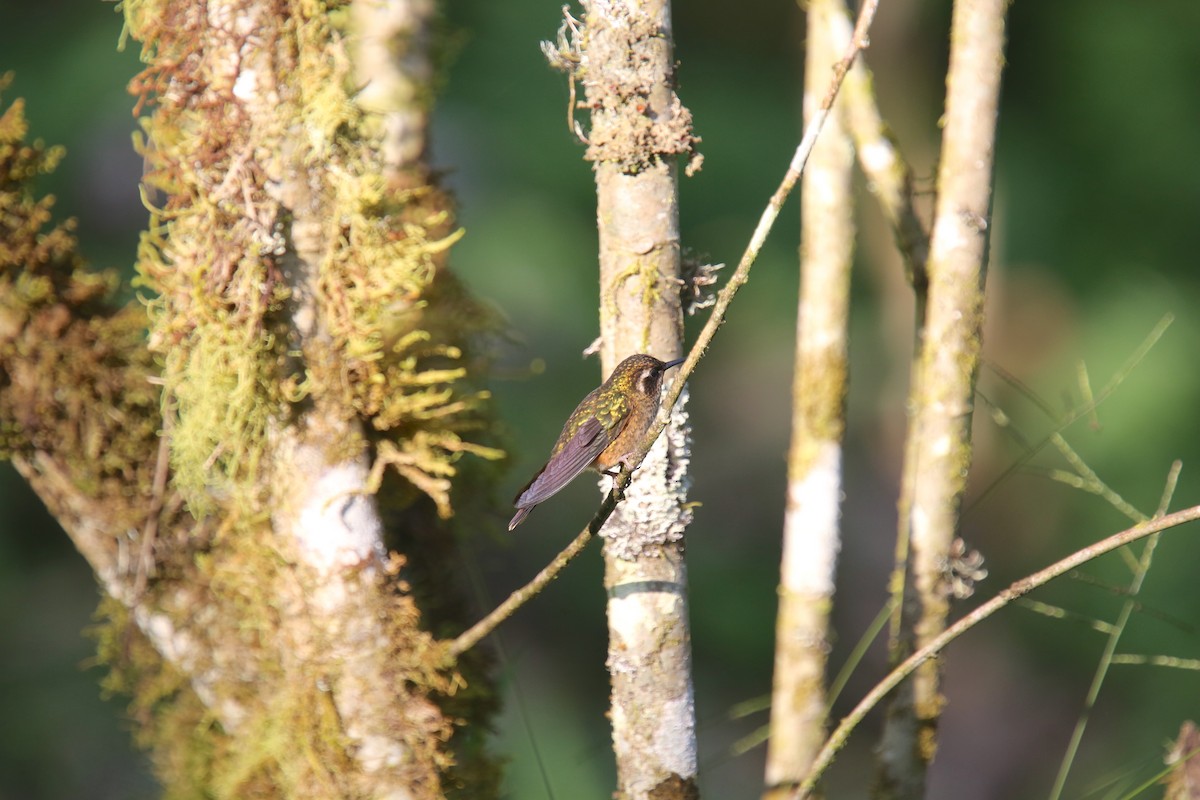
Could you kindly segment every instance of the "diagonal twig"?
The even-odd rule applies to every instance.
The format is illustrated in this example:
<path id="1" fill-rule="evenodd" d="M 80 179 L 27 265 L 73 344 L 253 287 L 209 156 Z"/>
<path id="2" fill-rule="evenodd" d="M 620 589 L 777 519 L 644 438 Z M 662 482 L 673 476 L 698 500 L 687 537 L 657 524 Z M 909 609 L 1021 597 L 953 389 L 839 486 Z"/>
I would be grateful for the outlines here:
<path id="1" fill-rule="evenodd" d="M 1151 566 L 1152 560 L 1160 535 L 1156 533 L 1147 539 L 1129 586 L 1129 596 L 1124 603 L 1110 632 L 1095 671 L 1082 709 L 1063 757 L 1049 797 L 1053 800 L 1057 800 L 1061 795 L 1100 691 L 1105 680 L 1120 640 L 1136 607 L 1135 599 Z M 1175 490 L 1182 465 L 1182 461 L 1176 460 L 1170 469 L 1159 506 L 1155 515 L 1156 520 L 1164 515 Z"/>
<path id="2" fill-rule="evenodd" d="M 1200 518 L 1200 505 L 1198 505 L 1136 525 L 1079 550 L 1038 572 L 1019 580 L 945 630 L 907 658 L 874 687 L 838 725 L 815 760 L 809 774 L 797 788 L 794 797 L 801 800 L 809 795 L 853 730 L 872 709 L 917 668 L 937 655 L 951 642 L 1007 605 L 1056 578 L 1100 556 L 1149 536 Z"/>
<path id="3" fill-rule="evenodd" d="M 719 294 L 709 317 L 666 393 L 654 424 L 636 452 L 627 459 L 631 471 L 622 470 L 589 525 L 531 581 L 511 595 L 498 607 L 449 644 L 448 652 L 451 657 L 459 655 L 478 642 L 557 576 L 566 565 L 580 553 L 614 510 L 630 480 L 630 474 L 642 461 L 667 424 L 684 385 L 723 322 L 732 299 L 747 281 L 749 273 L 785 201 L 798 180 L 848 71 L 860 52 L 869 45 L 868 33 L 880 0 L 865 0 L 860 10 L 852 38 L 844 56 L 834 67 L 829 89 L 820 106 L 808 124 L 783 179 L 764 210 L 736 269 Z"/>

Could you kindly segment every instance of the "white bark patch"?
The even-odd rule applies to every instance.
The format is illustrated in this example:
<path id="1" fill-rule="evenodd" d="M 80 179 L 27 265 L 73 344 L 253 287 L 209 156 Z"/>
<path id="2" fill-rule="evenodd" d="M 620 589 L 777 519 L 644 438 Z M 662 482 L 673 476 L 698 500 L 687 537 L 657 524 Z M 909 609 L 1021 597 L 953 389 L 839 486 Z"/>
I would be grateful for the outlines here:
<path id="1" fill-rule="evenodd" d="M 963 222 L 960 214 L 948 211 L 936 220 L 932 239 L 930 259 L 930 263 L 944 263 L 952 258 L 952 254 L 960 250 L 967 249 L 971 247 L 977 234 L 968 228 Z"/>
<path id="2" fill-rule="evenodd" d="M 690 426 L 686 409 L 688 391 L 685 386 L 672 412 L 668 426 L 657 440 L 636 472 L 624 498 L 601 531 L 601 536 L 609 540 L 606 546 L 619 557 L 628 560 L 636 559 L 648 547 L 656 547 L 681 540 L 693 516 L 686 504 L 691 482 L 688 470 L 690 459 Z M 603 493 L 611 490 L 612 478 L 602 477 L 600 487 Z M 641 533 L 642 538 L 630 533 Z"/>
<path id="3" fill-rule="evenodd" d="M 217 717 L 228 731 L 235 733 L 245 719 L 245 708 L 228 697 L 222 697 L 213 689 L 220 677 L 212 671 L 205 672 L 198 669 L 200 645 L 192 635 L 178 628 L 170 617 L 165 614 L 148 612 L 145 607 L 134 607 L 133 612 L 136 623 L 163 658 L 191 677 L 190 684 L 197 696 Z"/>
<path id="4" fill-rule="evenodd" d="M 257 93 L 258 79 L 258 75 L 256 70 L 251 68 L 247 68 L 241 70 L 236 79 L 232 91 L 234 96 L 243 101 L 248 101 L 254 98 Z"/>
<path id="5" fill-rule="evenodd" d="M 626 596 L 610 598 L 609 605 L 610 630 L 626 641 L 641 641 L 654 635 L 655 628 L 664 617 L 676 617 L 679 613 L 679 606 L 682 601 L 680 593 L 672 591 L 637 591 Z"/>
<path id="6" fill-rule="evenodd" d="M 895 151 L 887 140 L 878 139 L 871 142 L 860 149 L 860 158 L 872 173 L 881 172 L 891 167 L 895 160 Z"/>
<path id="7" fill-rule="evenodd" d="M 790 483 L 784 533 L 785 541 L 782 577 L 784 589 L 791 592 L 828 596 L 833 594 L 836 562 L 839 546 L 838 530 L 841 486 L 841 450 L 836 442 L 825 442 L 819 446 L 818 453 L 806 475 Z"/>
<path id="8" fill-rule="evenodd" d="M 671 641 L 671 631 L 663 628 L 671 620 L 687 618 L 681 585 L 676 591 L 640 589 L 624 596 L 610 598 L 608 604 L 610 642 L 609 669 L 615 682 L 623 675 L 626 702 L 614 702 L 612 709 L 614 732 L 626 731 L 626 742 L 639 742 L 650 749 L 637 758 L 653 761 L 653 774 L 673 773 L 686 777 L 695 775 L 697 766 L 694 731 L 694 690 L 685 673 L 673 671 L 681 665 L 670 663 L 677 657 L 686 658 L 687 642 Z M 652 718 L 652 724 L 646 725 L 646 717 Z"/>
<path id="9" fill-rule="evenodd" d="M 314 472 L 318 477 L 306 492 L 295 494 L 301 501 L 293 531 L 297 541 L 309 564 L 324 573 L 364 563 L 369 560 L 383 557 L 381 525 L 370 498 L 362 491 L 367 482 L 368 470 L 364 459 L 359 458 L 352 461 L 323 466 Z"/>
<path id="10" fill-rule="evenodd" d="M 686 694 L 679 697 L 666 699 L 659 707 L 659 723 L 653 746 L 659 763 L 665 770 L 683 777 L 693 776 L 696 772 L 697 756 L 693 746 L 695 739 L 693 728 L 694 724 L 694 702 L 690 682 Z"/>
<path id="11" fill-rule="evenodd" d="M 930 541 L 932 528 L 932 522 L 929 514 L 919 501 L 914 503 L 910 512 L 911 526 L 911 538 L 914 548 L 914 558 L 918 558 L 923 551 L 919 544 Z"/>

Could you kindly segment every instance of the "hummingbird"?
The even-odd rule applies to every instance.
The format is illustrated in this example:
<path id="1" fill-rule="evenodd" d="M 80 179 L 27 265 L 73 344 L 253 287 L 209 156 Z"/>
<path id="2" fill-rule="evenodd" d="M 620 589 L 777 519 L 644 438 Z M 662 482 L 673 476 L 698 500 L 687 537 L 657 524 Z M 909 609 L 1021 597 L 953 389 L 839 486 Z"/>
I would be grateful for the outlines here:
<path id="1" fill-rule="evenodd" d="M 623 360 L 604 383 L 585 397 L 571 414 L 554 446 L 549 460 L 513 500 L 517 511 L 507 527 L 511 531 L 527 517 L 534 507 L 562 489 L 589 466 L 604 474 L 611 474 L 614 467 L 627 466 L 627 458 L 634 453 L 651 426 L 659 409 L 664 371 L 685 361 L 681 359 L 664 362 L 645 354 L 636 354 Z"/>

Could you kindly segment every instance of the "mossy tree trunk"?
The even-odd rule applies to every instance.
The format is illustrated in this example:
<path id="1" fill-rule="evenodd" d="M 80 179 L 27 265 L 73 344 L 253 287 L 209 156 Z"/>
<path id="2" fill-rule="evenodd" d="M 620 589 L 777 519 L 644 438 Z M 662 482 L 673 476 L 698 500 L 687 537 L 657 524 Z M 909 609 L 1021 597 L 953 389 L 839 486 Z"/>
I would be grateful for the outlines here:
<path id="1" fill-rule="evenodd" d="M 431 183 L 424 147 L 431 78 L 431 2 L 399 0 L 321 4 L 267 0 L 210 3 L 132 0 L 124 5 L 129 33 L 142 43 L 146 68 L 132 83 L 143 118 L 151 219 L 138 256 L 139 286 L 150 302 L 114 311 L 104 301 L 112 280 L 84 271 L 66 228 L 44 235 L 49 203 L 33 201 L 26 180 L 58 156 L 21 146 L 20 106 L 6 113 L 3 135 L 5 223 L 0 354 L 7 379 L 0 386 L 4 452 L 28 478 L 92 565 L 107 596 L 100 652 L 114 667 L 109 686 L 132 694 L 138 740 L 151 750 L 169 795 L 435 798 L 458 786 L 472 798 L 494 795 L 496 769 L 476 747 L 460 746 L 451 735 L 463 716 L 481 727 L 493 705 L 478 662 L 451 663 L 429 628 L 446 623 L 454 602 L 439 598 L 437 619 L 424 614 L 419 600 L 431 574 L 445 575 L 455 477 L 463 454 L 487 457 L 485 393 L 472 387 L 470 347 L 488 319 L 445 271 L 445 253 L 456 237 L 448 201 Z M 454 696 L 465 680 L 473 684 L 469 702 Z M 410 545 L 422 558 L 388 551 Z"/>

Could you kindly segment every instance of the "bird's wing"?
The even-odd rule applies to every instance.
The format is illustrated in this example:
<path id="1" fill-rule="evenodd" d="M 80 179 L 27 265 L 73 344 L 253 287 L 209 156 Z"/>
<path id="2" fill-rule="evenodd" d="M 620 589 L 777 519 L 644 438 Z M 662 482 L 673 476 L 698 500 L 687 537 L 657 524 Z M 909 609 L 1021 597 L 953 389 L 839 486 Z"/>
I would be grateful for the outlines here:
<path id="1" fill-rule="evenodd" d="M 623 421 L 610 431 L 606 431 L 600 421 L 593 417 L 582 423 L 572 437 L 553 455 L 545 466 L 519 494 L 513 504 L 519 508 L 531 507 L 551 497 L 592 464 L 608 444 L 619 434 Z"/>

